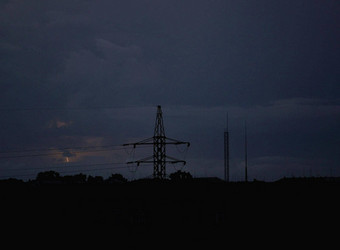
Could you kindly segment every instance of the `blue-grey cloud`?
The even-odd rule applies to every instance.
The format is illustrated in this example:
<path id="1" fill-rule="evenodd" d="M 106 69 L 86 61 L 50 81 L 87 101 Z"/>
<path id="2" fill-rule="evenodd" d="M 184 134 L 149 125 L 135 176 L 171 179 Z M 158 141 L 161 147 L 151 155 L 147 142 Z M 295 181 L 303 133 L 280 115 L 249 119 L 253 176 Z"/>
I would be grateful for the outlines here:
<path id="1" fill-rule="evenodd" d="M 155 116 L 155 105 L 163 104 L 166 131 L 169 136 L 193 142 L 188 157 L 188 168 L 194 170 L 197 175 L 213 175 L 222 176 L 223 134 L 226 112 L 230 114 L 231 153 L 235 176 L 242 176 L 244 120 L 249 124 L 249 156 L 258 170 L 258 176 L 276 178 L 287 172 L 278 170 L 278 159 L 292 159 L 304 166 L 308 163 L 311 168 L 320 170 L 324 165 L 332 166 L 333 172 L 339 174 L 337 165 L 339 146 L 339 94 L 338 82 L 339 54 L 338 50 L 339 34 L 337 26 L 339 5 L 338 1 L 227 1 L 223 0 L 175 1 L 138 0 L 118 1 L 100 0 L 95 2 L 83 0 L 75 1 L 19 1 L 10 0 L 0 2 L 0 83 L 1 149 L 85 145 L 89 146 L 95 139 L 97 144 L 117 144 L 152 135 Z M 1 166 L 36 165 L 39 161 L 22 163 L 18 160 L 1 160 Z M 48 165 L 63 159 L 42 159 L 40 164 Z M 295 165 L 283 160 L 281 167 Z M 76 159 L 91 161 L 90 156 Z"/>

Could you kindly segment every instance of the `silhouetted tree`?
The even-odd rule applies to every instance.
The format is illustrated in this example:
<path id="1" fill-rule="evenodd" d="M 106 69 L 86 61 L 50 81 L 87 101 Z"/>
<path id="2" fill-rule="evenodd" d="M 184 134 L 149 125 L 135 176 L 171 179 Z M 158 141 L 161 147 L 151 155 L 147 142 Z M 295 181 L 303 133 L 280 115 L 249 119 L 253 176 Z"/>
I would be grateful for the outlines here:
<path id="1" fill-rule="evenodd" d="M 185 171 L 177 170 L 179 171 L 170 174 L 169 176 L 172 181 L 185 180 L 187 180 L 192 179 L 192 175 L 188 172 L 183 172 Z"/>
<path id="2" fill-rule="evenodd" d="M 113 174 L 105 181 L 108 183 L 123 183 L 127 182 L 127 179 L 122 176 L 124 175 L 119 174 L 115 173 L 117 174 Z"/>
<path id="3" fill-rule="evenodd" d="M 87 176 L 84 174 L 81 173 L 74 176 L 74 178 L 75 182 L 80 183 L 85 183 L 86 181 Z"/>
<path id="4" fill-rule="evenodd" d="M 52 171 L 44 171 L 46 172 L 42 172 L 38 173 L 36 180 L 40 182 L 44 182 L 49 183 L 56 182 L 60 181 L 60 174 L 58 172 Z"/>
<path id="5" fill-rule="evenodd" d="M 10 178 L 8 179 L 0 180 L 0 183 L 6 184 L 10 184 L 14 185 L 23 184 L 24 182 L 25 181 L 14 178 Z"/>
<path id="6" fill-rule="evenodd" d="M 90 175 L 89 177 L 88 175 L 87 182 L 87 183 L 92 184 L 102 184 L 103 182 L 104 181 L 102 176 L 96 176 L 94 177 Z"/>
<path id="7" fill-rule="evenodd" d="M 72 184 L 77 184 L 86 183 L 86 175 L 85 175 L 81 173 L 79 174 L 74 175 L 70 176 L 72 175 L 67 175 L 63 177 L 62 178 L 63 183 Z"/>

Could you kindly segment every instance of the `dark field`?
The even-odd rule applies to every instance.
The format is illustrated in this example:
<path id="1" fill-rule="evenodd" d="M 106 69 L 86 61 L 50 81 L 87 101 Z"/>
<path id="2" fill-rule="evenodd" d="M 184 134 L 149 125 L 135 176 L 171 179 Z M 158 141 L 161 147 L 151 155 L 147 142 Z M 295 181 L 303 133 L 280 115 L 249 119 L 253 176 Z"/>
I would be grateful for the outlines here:
<path id="1" fill-rule="evenodd" d="M 217 179 L 198 179 L 182 182 L 143 180 L 118 184 L 67 184 L 8 183 L 4 181 L 0 184 L 2 227 L 9 236 L 25 237 L 30 241 L 45 239 L 56 244 L 65 241 L 82 244 L 93 242 L 133 247 L 146 246 L 213 246 L 250 245 L 254 246 L 289 245 L 289 242 L 321 244 L 327 244 L 337 239 L 337 229 L 339 225 L 339 198 L 340 184 L 337 179 L 285 179 L 271 183 L 259 182 L 237 183 L 226 183 Z"/>

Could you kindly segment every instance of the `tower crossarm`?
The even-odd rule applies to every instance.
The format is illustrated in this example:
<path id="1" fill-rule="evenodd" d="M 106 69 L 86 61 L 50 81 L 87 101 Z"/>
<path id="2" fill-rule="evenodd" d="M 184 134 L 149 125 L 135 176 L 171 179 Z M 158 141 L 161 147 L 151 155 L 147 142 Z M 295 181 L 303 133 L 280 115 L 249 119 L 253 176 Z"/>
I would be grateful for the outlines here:
<path id="1" fill-rule="evenodd" d="M 152 145 L 154 144 L 153 139 L 154 141 L 154 137 L 150 137 L 150 138 L 145 139 L 141 141 L 133 143 L 128 143 L 121 145 L 124 146 L 133 146 L 134 148 L 139 145 Z"/>
<path id="2" fill-rule="evenodd" d="M 134 148 L 139 145 L 153 145 L 154 143 L 155 136 L 148 138 L 138 142 L 132 143 L 121 144 L 123 145 L 121 146 L 133 146 Z M 188 148 L 190 146 L 190 142 L 181 141 L 167 137 L 163 137 L 165 140 L 165 144 L 170 144 L 174 145 L 187 144 Z"/>
<path id="3" fill-rule="evenodd" d="M 126 164 L 137 164 L 138 167 L 141 163 L 154 163 L 153 156 L 150 156 L 139 160 L 126 162 Z M 185 166 L 186 162 L 187 161 L 177 159 L 173 157 L 169 156 L 166 156 L 167 160 L 166 158 L 165 162 L 168 163 L 174 164 L 179 163 L 183 163 Z"/>
<path id="4" fill-rule="evenodd" d="M 171 163 L 174 164 L 179 163 L 183 163 L 185 166 L 186 162 L 187 161 L 177 159 L 173 157 L 169 156 L 167 156 L 165 157 L 170 160 L 166 160 L 167 163 Z"/>
<path id="5" fill-rule="evenodd" d="M 154 163 L 153 156 L 151 156 L 138 160 L 134 161 L 126 162 L 126 164 L 137 164 L 138 167 L 141 163 Z"/>
<path id="6" fill-rule="evenodd" d="M 187 144 L 188 148 L 190 146 L 190 142 L 181 141 L 167 137 L 165 137 L 166 141 L 165 143 L 168 144 L 180 145 L 181 144 Z"/>

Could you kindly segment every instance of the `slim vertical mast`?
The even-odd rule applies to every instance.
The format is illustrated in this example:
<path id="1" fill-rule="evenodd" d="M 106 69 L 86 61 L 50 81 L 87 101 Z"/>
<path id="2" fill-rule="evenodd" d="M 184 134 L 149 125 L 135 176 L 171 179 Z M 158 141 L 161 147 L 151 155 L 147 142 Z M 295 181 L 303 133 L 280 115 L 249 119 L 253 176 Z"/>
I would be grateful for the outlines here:
<path id="1" fill-rule="evenodd" d="M 228 114 L 227 112 L 226 128 L 224 132 L 224 178 L 226 182 L 229 182 L 229 139 L 228 122 Z"/>
<path id="2" fill-rule="evenodd" d="M 245 121 L 245 182 L 248 182 L 248 179 L 247 166 L 248 168 L 247 164 L 248 166 L 247 157 L 248 159 L 247 152 L 247 124 Z"/>

